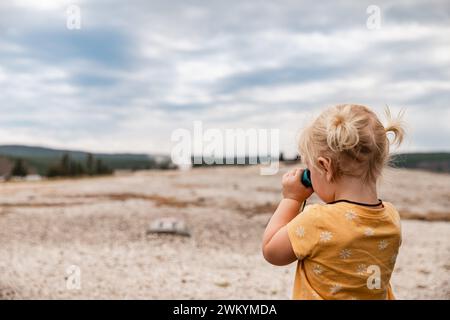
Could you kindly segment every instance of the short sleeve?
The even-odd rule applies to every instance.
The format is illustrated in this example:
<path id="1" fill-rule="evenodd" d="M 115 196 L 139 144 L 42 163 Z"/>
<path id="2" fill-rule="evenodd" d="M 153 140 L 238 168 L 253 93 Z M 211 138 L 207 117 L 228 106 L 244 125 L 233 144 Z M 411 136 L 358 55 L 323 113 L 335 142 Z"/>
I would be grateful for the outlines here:
<path id="1" fill-rule="evenodd" d="M 317 224 L 317 213 L 318 209 L 317 205 L 309 205 L 291 221 L 287 225 L 287 232 L 294 252 L 297 258 L 301 260 L 311 255 L 319 240 L 319 227 Z"/>

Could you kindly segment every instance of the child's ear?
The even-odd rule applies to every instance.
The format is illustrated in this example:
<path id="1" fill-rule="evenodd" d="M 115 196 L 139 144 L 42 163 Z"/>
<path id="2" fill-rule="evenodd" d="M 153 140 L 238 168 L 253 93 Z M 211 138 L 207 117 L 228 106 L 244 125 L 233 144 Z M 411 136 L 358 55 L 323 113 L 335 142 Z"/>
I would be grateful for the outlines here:
<path id="1" fill-rule="evenodd" d="M 322 157 L 318 157 L 317 161 L 320 167 L 323 171 L 325 174 L 328 183 L 329 181 L 329 184 L 332 180 L 333 175 L 331 163 L 331 159 L 329 158 Z"/>

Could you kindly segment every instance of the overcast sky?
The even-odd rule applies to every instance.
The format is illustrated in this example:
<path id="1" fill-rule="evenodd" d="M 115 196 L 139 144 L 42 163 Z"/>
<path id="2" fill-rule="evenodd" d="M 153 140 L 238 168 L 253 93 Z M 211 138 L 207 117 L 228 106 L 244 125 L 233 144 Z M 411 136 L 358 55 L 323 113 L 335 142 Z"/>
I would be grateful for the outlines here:
<path id="1" fill-rule="evenodd" d="M 401 151 L 450 150 L 450 1 L 445 1 L 264 1 L 212 1 L 162 0 L 98 1 L 17 0 L 0 2 L 0 144 L 25 144 L 108 152 L 124 152 L 168 153 L 171 149 L 171 132 L 178 128 L 193 129 L 193 121 L 201 120 L 205 128 L 277 128 L 281 130 L 282 148 L 287 152 L 295 150 L 295 135 L 302 126 L 321 110 L 330 105 L 349 102 L 368 105 L 381 114 L 386 103 L 395 113 L 404 107 L 409 136 Z M 70 30 L 66 27 L 67 9 L 72 3 L 81 9 L 81 29 Z M 369 15 L 366 10 L 371 3 L 381 8 L 381 24 L 379 30 L 369 30 L 365 24 Z"/>

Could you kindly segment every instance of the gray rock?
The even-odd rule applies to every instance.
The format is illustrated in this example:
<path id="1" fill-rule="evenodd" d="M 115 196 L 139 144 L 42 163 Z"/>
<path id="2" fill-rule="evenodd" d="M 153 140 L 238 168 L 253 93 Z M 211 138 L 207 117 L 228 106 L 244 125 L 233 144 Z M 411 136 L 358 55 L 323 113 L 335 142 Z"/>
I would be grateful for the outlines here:
<path id="1" fill-rule="evenodd" d="M 146 234 L 170 234 L 182 236 L 190 237 L 191 235 L 184 221 L 180 219 L 171 217 L 166 217 L 168 218 L 163 218 L 157 219 L 151 223 L 149 227 L 146 232 Z"/>

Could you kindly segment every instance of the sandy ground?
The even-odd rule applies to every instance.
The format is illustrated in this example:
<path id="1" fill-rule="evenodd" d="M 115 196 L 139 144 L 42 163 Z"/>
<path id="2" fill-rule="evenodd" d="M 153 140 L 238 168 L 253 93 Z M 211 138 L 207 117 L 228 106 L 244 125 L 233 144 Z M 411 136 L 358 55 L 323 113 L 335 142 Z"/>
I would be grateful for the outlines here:
<path id="1" fill-rule="evenodd" d="M 150 171 L 117 175 L 112 177 L 34 182 L 0 183 L 0 298 L 7 299 L 77 298 L 152 299 L 289 299 L 291 295 L 295 264 L 285 267 L 274 267 L 265 262 L 261 254 L 260 242 L 266 224 L 280 197 L 280 176 L 289 168 L 283 167 L 277 176 L 261 176 L 257 167 L 198 168 L 190 171 Z M 403 170 L 393 170 L 387 173 L 380 187 L 382 199 L 393 202 L 402 213 L 403 243 L 392 279 L 394 290 L 399 299 L 450 299 L 450 175 Z M 177 217 L 186 221 L 192 237 L 146 234 L 149 223 L 160 217 Z M 72 265 L 80 268 L 81 289 L 67 288 L 67 268 Z"/>

